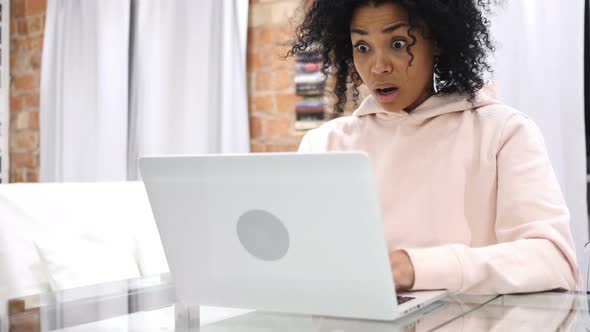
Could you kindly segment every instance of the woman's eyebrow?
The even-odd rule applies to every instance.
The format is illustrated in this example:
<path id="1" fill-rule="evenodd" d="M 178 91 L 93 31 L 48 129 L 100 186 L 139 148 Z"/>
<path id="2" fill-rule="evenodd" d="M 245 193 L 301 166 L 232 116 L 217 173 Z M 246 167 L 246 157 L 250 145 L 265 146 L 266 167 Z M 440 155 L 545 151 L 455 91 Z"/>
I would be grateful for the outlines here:
<path id="1" fill-rule="evenodd" d="M 407 23 L 401 22 L 399 23 L 394 23 L 385 27 L 382 31 L 382 33 L 390 33 L 396 30 L 401 27 L 409 25 Z M 368 32 L 364 30 L 357 28 L 351 28 L 351 33 L 362 35 L 368 35 Z"/>
<path id="2" fill-rule="evenodd" d="M 401 23 L 394 23 L 386 27 L 382 30 L 382 33 L 390 33 L 404 26 L 407 26 L 408 24 L 404 22 L 399 22 Z"/>

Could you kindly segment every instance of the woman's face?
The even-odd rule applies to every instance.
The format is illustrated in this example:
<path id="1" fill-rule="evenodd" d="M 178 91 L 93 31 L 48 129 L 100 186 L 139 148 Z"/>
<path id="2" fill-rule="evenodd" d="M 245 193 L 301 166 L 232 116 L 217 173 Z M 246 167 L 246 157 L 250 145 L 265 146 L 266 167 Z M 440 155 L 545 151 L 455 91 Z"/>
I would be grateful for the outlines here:
<path id="1" fill-rule="evenodd" d="M 424 38 L 424 29 L 416 28 L 411 32 L 417 40 L 410 50 L 414 57 L 410 66 L 411 56 L 408 52 L 408 45 L 413 41 L 408 33 L 409 27 L 408 13 L 403 7 L 392 3 L 386 3 L 378 6 L 367 5 L 358 8 L 353 15 L 351 22 L 351 35 L 354 65 L 363 82 L 375 97 L 378 102 L 388 111 L 411 111 L 433 94 L 433 69 L 435 50 L 432 40 Z"/>

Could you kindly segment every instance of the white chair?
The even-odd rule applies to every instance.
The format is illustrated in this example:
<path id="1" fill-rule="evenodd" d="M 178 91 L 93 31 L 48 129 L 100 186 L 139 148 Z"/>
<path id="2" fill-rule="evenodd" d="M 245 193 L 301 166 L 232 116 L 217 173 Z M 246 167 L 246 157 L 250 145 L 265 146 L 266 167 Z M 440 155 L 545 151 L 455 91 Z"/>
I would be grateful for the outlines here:
<path id="1" fill-rule="evenodd" d="M 141 182 L 111 182 L 107 183 L 45 183 L 0 185 L 0 300 L 9 298 L 121 279 L 152 275 L 168 272 L 168 267 L 144 187 Z"/>

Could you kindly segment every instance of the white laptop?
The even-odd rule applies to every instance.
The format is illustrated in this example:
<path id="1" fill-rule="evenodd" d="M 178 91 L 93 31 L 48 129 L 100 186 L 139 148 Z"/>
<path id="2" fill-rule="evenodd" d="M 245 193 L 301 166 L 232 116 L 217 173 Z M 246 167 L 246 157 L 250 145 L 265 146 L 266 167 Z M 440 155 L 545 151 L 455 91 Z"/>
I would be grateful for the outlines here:
<path id="1" fill-rule="evenodd" d="M 184 303 L 316 315 L 380 320 L 393 320 L 436 301 L 445 295 L 444 291 L 413 292 L 404 294 L 400 304 L 392 278 L 375 183 L 367 156 L 362 153 L 330 153 L 316 154 L 278 153 L 265 154 L 144 157 L 138 162 L 175 285 L 178 299 Z"/>

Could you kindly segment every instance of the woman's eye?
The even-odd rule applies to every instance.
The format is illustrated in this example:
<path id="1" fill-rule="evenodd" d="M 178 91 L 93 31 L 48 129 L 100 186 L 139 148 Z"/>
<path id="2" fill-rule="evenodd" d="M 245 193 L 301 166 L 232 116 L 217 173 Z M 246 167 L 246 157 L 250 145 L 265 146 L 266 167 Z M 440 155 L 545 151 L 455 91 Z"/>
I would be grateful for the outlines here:
<path id="1" fill-rule="evenodd" d="M 404 47 L 406 44 L 406 42 L 401 40 L 397 40 L 392 43 L 392 47 L 396 49 L 400 49 Z"/>
<path id="2" fill-rule="evenodd" d="M 365 52 L 369 51 L 369 47 L 368 46 L 364 44 L 361 44 L 356 46 L 357 51 L 359 51 L 361 53 L 367 53 Z"/>

